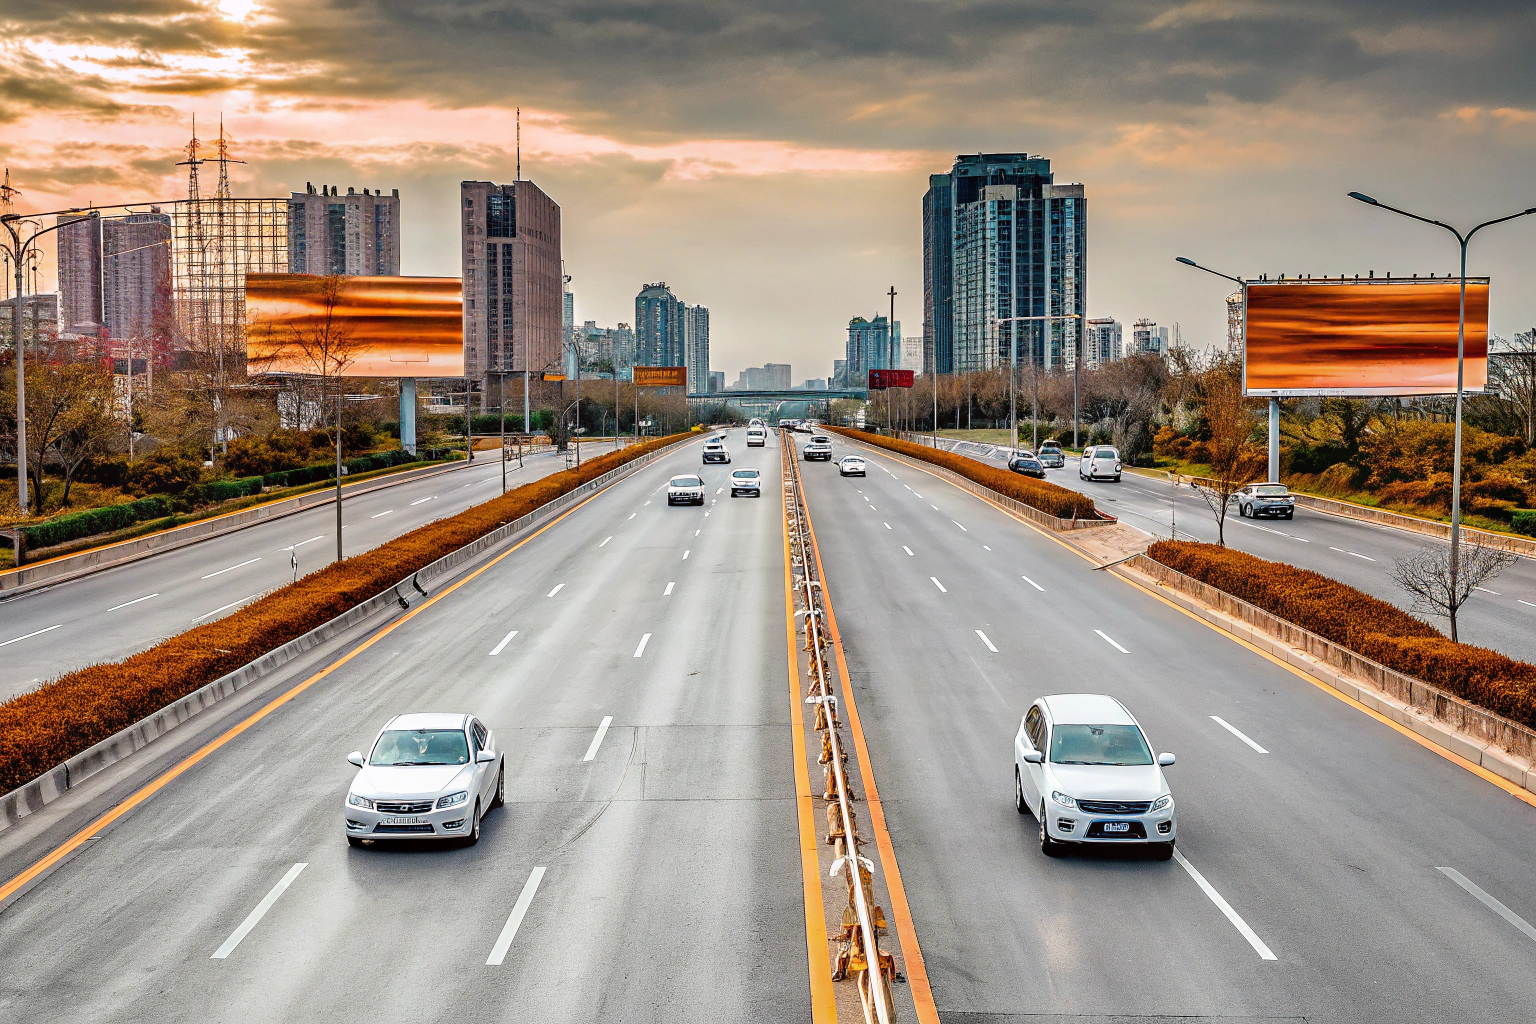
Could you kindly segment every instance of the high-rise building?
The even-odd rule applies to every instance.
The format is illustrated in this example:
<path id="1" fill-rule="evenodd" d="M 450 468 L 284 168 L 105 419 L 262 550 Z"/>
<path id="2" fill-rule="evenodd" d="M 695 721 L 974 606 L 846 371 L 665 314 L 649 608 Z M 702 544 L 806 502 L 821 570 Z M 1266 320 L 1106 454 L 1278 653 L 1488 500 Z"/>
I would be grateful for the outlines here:
<path id="1" fill-rule="evenodd" d="M 1227 344 L 1230 351 L 1235 352 L 1241 352 L 1243 348 L 1244 336 L 1244 320 L 1243 291 L 1239 290 L 1228 295 L 1226 299 L 1227 315 Z"/>
<path id="2" fill-rule="evenodd" d="M 1084 346 L 1084 366 L 1090 368 L 1100 366 L 1123 357 L 1122 325 L 1113 318 L 1096 318 L 1086 321 L 1086 336 Z"/>
<path id="3" fill-rule="evenodd" d="M 921 336 L 903 336 L 900 340 L 901 357 L 895 368 L 905 370 L 910 370 L 917 374 L 922 374 L 924 366 L 925 338 Z"/>
<path id="4" fill-rule="evenodd" d="M 946 373 L 993 369 L 1007 360 L 1015 343 L 1021 364 L 1030 361 L 1044 368 L 1071 368 L 1082 332 L 1081 319 L 1009 322 L 1013 317 L 1083 316 L 1086 306 L 1086 198 L 1081 184 L 1055 184 L 1048 159 L 1019 153 L 961 155 L 947 174 L 931 175 L 923 203 L 924 239 L 924 308 L 925 370 Z"/>
<path id="5" fill-rule="evenodd" d="M 790 390 L 792 369 L 790 364 L 765 363 L 763 367 L 765 390 Z"/>
<path id="6" fill-rule="evenodd" d="M 617 372 L 621 379 L 632 379 L 632 370 L 636 360 L 636 342 L 633 328 L 628 323 L 619 323 L 610 332 L 614 364 Z"/>
<path id="7" fill-rule="evenodd" d="M 1142 318 L 1133 323 L 1133 338 L 1132 351 L 1136 353 L 1152 353 L 1166 356 L 1170 349 L 1170 329 L 1165 326 L 1158 326 L 1153 320 Z"/>
<path id="8" fill-rule="evenodd" d="M 22 335 L 29 351 L 42 340 L 54 337 L 60 332 L 61 295 L 56 292 L 28 294 L 21 299 Z M 14 318 L 17 299 L 12 297 L 0 301 L 0 349 L 13 347 Z"/>
<path id="9" fill-rule="evenodd" d="M 170 334 L 172 309 L 171 266 L 172 217 L 153 207 L 151 212 L 107 219 L 102 221 L 103 273 L 103 311 L 109 337 L 115 340 L 136 340 L 165 337 Z"/>
<path id="10" fill-rule="evenodd" d="M 98 334 L 104 325 L 102 285 L 102 218 L 98 211 L 88 213 L 60 215 L 57 219 L 57 276 L 61 301 L 61 330 L 73 334 Z"/>
<path id="11" fill-rule="evenodd" d="M 687 368 L 687 390 L 689 394 L 708 393 L 709 369 L 709 308 L 697 305 L 691 306 L 683 304 L 683 316 L 685 364 Z"/>
<path id="12" fill-rule="evenodd" d="M 893 326 L 885 315 L 877 315 L 871 320 L 856 316 L 849 322 L 845 356 L 845 372 L 849 387 L 865 387 L 870 369 L 900 368 L 901 356 L 901 328 L 899 320 Z"/>
<path id="13" fill-rule="evenodd" d="M 288 201 L 289 269 L 290 273 L 360 276 L 398 276 L 401 271 L 399 190 L 394 188 L 388 197 L 377 189 L 348 187 L 347 195 L 338 195 L 338 186 L 306 184 L 306 192 L 292 192 Z"/>
<path id="14" fill-rule="evenodd" d="M 847 379 L 847 361 L 843 359 L 835 359 L 833 365 L 833 372 L 830 384 L 831 388 L 845 388 L 848 386 Z"/>
<path id="15" fill-rule="evenodd" d="M 725 391 L 725 373 L 722 371 L 715 371 L 711 370 L 709 373 L 709 393 L 713 394 Z"/>
<path id="16" fill-rule="evenodd" d="M 685 366 L 685 331 L 683 321 L 683 305 L 663 281 L 652 284 L 646 284 L 635 299 L 636 365 L 655 366 Z"/>
<path id="17" fill-rule="evenodd" d="M 561 258 L 561 208 L 532 181 L 520 180 L 506 185 L 479 181 L 461 181 L 461 232 L 464 302 L 464 350 L 466 375 L 480 381 L 493 373 L 536 372 L 561 366 L 564 288 Z"/>

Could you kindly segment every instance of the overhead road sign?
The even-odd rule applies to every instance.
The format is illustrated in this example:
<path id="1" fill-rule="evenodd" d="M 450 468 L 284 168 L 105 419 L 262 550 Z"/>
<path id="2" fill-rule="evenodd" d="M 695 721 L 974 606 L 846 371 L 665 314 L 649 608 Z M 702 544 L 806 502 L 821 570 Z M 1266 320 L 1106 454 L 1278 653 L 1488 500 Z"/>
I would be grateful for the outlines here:
<path id="1" fill-rule="evenodd" d="M 886 390 L 892 388 L 912 388 L 914 384 L 914 371 L 910 370 L 886 369 L 870 369 L 868 373 L 868 389 L 872 391 L 877 390 Z"/>
<path id="2" fill-rule="evenodd" d="M 633 371 L 633 382 L 636 386 L 647 387 L 687 387 L 686 366 L 634 366 Z"/>

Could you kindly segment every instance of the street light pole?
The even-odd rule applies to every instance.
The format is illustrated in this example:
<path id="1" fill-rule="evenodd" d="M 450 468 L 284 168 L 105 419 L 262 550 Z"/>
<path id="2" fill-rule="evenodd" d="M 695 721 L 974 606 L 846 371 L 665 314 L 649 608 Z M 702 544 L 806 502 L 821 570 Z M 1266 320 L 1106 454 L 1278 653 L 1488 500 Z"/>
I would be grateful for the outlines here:
<path id="1" fill-rule="evenodd" d="M 1016 400 L 1014 382 L 1017 370 L 1017 331 L 1010 331 L 1011 339 L 1010 343 L 1011 359 L 1009 399 L 1010 403 L 1011 449 L 1018 450 L 1018 435 L 1016 417 Z M 991 322 L 994 326 L 1005 323 L 1050 321 L 1072 319 L 1080 319 L 1080 314 L 1051 315 L 994 318 Z M 1034 447 L 1038 449 L 1038 381 L 1037 376 L 1032 377 Z"/>
<path id="2" fill-rule="evenodd" d="M 1449 566 L 1449 589 L 1452 601 L 1456 598 L 1458 573 L 1461 508 L 1460 501 L 1464 375 L 1464 349 L 1467 252 L 1472 237 L 1483 228 L 1536 213 L 1536 207 L 1478 224 L 1464 235 L 1450 225 L 1383 204 L 1371 197 L 1358 192 L 1349 192 L 1349 197 L 1368 205 L 1378 207 L 1418 221 L 1443 228 L 1451 233 L 1458 241 L 1460 253 L 1460 294 L 1457 351 L 1457 386 L 1455 400 L 1455 419 L 1453 449 L 1453 472 L 1451 510 L 1451 548 Z"/>

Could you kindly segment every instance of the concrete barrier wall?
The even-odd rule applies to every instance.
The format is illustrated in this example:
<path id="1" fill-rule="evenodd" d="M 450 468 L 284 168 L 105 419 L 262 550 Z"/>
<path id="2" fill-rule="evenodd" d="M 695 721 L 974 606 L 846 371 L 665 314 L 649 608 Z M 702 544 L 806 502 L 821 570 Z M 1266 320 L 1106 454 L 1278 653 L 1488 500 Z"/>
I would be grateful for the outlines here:
<path id="1" fill-rule="evenodd" d="M 1449 541 L 1451 524 L 1345 502 L 1293 492 L 1298 505 L 1320 512 L 1363 521 L 1376 523 Z M 1478 529 L 1463 527 L 1463 539 L 1536 559 L 1536 538 L 1527 538 Z"/>

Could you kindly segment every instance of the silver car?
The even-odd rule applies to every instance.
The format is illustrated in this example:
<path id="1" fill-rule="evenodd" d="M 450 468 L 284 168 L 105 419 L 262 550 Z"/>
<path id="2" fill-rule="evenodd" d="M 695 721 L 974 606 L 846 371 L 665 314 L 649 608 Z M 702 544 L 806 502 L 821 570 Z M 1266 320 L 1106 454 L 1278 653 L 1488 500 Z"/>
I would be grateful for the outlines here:
<path id="1" fill-rule="evenodd" d="M 690 475 L 683 475 L 672 478 L 669 482 L 667 488 L 667 500 L 669 506 L 681 503 L 686 504 L 696 504 L 701 506 L 705 504 L 704 484 L 700 476 Z"/>
<path id="2" fill-rule="evenodd" d="M 735 497 L 739 494 L 750 494 L 755 497 L 761 497 L 761 472 L 756 469 L 741 469 L 733 472 L 730 480 L 731 488 L 731 497 Z"/>
<path id="3" fill-rule="evenodd" d="M 1079 469 L 1079 478 L 1088 480 L 1109 479 L 1119 483 L 1122 473 L 1122 463 L 1118 452 L 1113 446 L 1101 445 L 1086 448 L 1082 453 Z"/>
<path id="4" fill-rule="evenodd" d="M 1241 488 L 1229 497 L 1229 504 L 1235 504 L 1241 517 L 1256 518 L 1262 516 L 1275 516 L 1289 520 L 1293 518 L 1295 500 L 1284 483 L 1253 483 Z"/>
<path id="5" fill-rule="evenodd" d="M 867 476 L 867 469 L 865 460 L 861 457 L 856 455 L 850 455 L 844 457 L 839 463 L 840 476 L 858 475 L 862 477 Z"/>
<path id="6" fill-rule="evenodd" d="M 349 788 L 344 807 L 344 828 L 349 844 L 357 847 L 376 839 L 455 839 L 472 846 L 479 840 L 482 814 L 505 801 L 504 759 L 489 728 L 473 716 L 464 714 L 427 713 L 402 715 L 391 719 L 378 734 L 367 756 L 356 750 L 346 758 L 359 769 Z"/>

